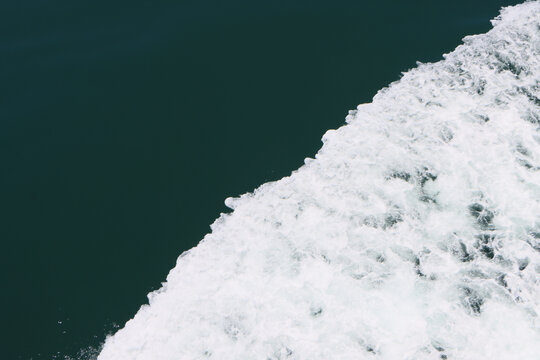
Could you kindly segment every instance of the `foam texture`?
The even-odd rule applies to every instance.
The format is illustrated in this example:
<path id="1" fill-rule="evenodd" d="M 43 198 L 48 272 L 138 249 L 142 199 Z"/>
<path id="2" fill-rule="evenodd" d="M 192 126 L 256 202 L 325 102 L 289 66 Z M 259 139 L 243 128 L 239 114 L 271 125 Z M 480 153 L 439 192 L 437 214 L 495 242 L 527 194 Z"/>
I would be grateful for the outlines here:
<path id="1" fill-rule="evenodd" d="M 149 300 L 123 328 L 107 339 L 98 360 L 248 359 L 287 360 L 407 359 L 540 359 L 540 1 L 503 9 L 488 33 L 464 38 L 464 43 L 437 63 L 420 64 L 374 97 L 372 103 L 360 105 L 346 117 L 347 124 L 324 135 L 321 151 L 290 176 L 261 186 L 253 192 L 225 201 L 234 212 L 222 215 L 197 247 L 182 254 L 160 290 L 149 294 Z"/>

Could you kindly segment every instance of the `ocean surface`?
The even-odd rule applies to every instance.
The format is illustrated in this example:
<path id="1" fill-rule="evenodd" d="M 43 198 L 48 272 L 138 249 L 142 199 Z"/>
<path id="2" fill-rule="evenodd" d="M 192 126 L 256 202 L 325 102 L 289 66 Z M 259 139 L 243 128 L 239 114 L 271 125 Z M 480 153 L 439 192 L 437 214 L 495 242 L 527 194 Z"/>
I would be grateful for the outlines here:
<path id="1" fill-rule="evenodd" d="M 159 289 L 181 253 L 195 246 L 210 230 L 210 226 L 221 213 L 230 212 L 223 199 L 252 191 L 265 182 L 279 180 L 304 164 L 305 157 L 314 157 L 321 145 L 321 136 L 328 130 L 343 125 L 349 109 L 371 101 L 378 90 L 399 79 L 404 71 L 416 67 L 416 62 L 436 62 L 461 43 L 463 36 L 487 32 L 500 7 L 519 3 L 510 1 L 399 2 L 395 1 L 267 1 L 142 1 L 118 2 L 82 1 L 34 1 L 6 2 L 0 5 L 0 156 L 2 171 L 0 178 L 2 261 L 2 306 L 4 313 L 1 357 L 7 359 L 93 359 L 108 334 L 114 333 L 136 314 L 149 292 Z M 471 312 L 482 306 L 468 295 Z"/>

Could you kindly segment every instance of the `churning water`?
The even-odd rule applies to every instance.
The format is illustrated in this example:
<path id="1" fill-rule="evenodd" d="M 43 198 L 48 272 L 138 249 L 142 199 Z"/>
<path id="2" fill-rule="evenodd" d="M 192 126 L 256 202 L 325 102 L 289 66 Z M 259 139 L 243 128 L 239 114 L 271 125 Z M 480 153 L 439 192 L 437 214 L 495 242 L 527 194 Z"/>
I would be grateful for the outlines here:
<path id="1" fill-rule="evenodd" d="M 149 301 L 124 328 L 108 338 L 98 360 L 141 359 L 471 359 L 537 359 L 540 352 L 540 115 L 540 1 L 504 9 L 488 33 L 464 38 L 464 43 L 438 63 L 421 64 L 375 96 L 372 103 L 359 105 L 347 118 L 347 125 L 324 134 L 322 150 L 289 177 L 260 186 L 255 192 L 225 201 L 234 212 L 222 215 L 212 226 L 212 232 L 195 248 L 181 255 L 162 288 L 149 295 Z"/>

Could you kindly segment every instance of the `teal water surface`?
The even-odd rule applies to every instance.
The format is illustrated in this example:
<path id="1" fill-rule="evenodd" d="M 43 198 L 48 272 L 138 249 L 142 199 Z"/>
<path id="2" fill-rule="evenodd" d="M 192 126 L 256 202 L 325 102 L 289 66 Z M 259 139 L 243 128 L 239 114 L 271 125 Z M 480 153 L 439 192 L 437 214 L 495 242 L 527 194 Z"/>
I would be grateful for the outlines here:
<path id="1" fill-rule="evenodd" d="M 254 189 L 259 184 L 286 176 L 317 152 L 323 132 L 341 126 L 348 111 L 360 103 L 369 102 L 378 89 L 399 78 L 401 72 L 415 66 L 415 61 L 435 61 L 458 45 L 463 35 L 486 32 L 500 7 L 518 2 L 491 0 L 442 2 L 426 1 L 246 1 L 134 1 L 124 2 L 28 0 L 1 3 L 0 10 L 0 158 L 2 169 L 0 179 L 2 259 L 3 359 L 44 359 L 76 357 L 81 349 L 99 348 L 106 335 L 125 323 L 146 300 L 146 294 L 159 287 L 181 252 L 196 245 L 225 207 L 222 200 Z"/>

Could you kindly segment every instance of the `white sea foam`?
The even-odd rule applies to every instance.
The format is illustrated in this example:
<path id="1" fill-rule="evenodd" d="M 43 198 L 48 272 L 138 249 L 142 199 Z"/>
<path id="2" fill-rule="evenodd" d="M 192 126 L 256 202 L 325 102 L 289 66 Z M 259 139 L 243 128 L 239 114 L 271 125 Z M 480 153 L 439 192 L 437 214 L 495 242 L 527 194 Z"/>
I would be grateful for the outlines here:
<path id="1" fill-rule="evenodd" d="M 149 295 L 150 305 L 144 306 L 125 327 L 107 339 L 98 360 L 243 359 L 520 359 L 540 359 L 540 1 L 504 9 L 489 33 L 465 38 L 464 43 L 438 63 L 420 64 L 374 97 L 373 103 L 361 105 L 347 117 L 347 125 L 325 133 L 321 151 L 291 176 L 261 186 L 255 192 L 225 202 L 235 211 L 219 218 L 201 244 L 181 256 L 162 289 Z"/>

